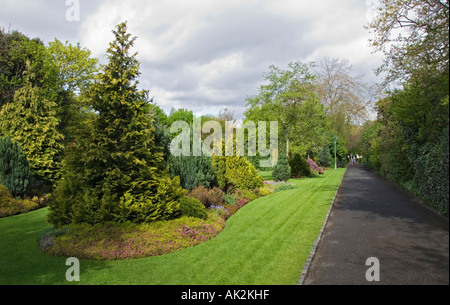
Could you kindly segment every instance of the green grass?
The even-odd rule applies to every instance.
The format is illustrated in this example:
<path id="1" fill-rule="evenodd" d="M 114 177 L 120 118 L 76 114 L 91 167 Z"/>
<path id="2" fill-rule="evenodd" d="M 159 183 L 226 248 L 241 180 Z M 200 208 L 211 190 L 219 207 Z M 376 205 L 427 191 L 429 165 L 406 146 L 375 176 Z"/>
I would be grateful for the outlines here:
<path id="1" fill-rule="evenodd" d="M 290 180 L 298 187 L 261 198 L 249 203 L 228 220 L 225 229 L 215 238 L 205 243 L 173 253 L 161 256 L 119 261 L 102 261 L 80 260 L 80 284 L 211 284 L 223 285 L 238 284 L 296 284 L 304 264 L 323 224 L 327 212 L 345 171 L 343 168 L 337 171 L 327 170 L 325 175 L 315 178 Z M 68 284 L 65 279 L 65 274 L 69 266 L 65 266 L 65 258 L 43 254 L 38 247 L 37 240 L 43 230 L 51 227 L 45 222 L 46 208 L 29 213 L 0 219 L 0 284 Z"/>
<path id="2" fill-rule="evenodd" d="M 272 171 L 258 171 L 259 176 L 261 176 L 264 180 L 269 181 L 269 180 L 273 180 L 272 173 L 274 171 L 270 170 Z"/>

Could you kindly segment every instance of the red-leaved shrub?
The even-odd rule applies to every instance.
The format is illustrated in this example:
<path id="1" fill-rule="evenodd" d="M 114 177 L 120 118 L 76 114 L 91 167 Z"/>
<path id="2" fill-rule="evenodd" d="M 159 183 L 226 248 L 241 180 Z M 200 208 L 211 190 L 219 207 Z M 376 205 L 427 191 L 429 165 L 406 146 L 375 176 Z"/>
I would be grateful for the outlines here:
<path id="1" fill-rule="evenodd" d="M 201 186 L 194 188 L 187 196 L 192 197 L 197 199 L 207 208 L 208 208 L 212 205 L 220 205 L 224 203 L 225 196 L 224 192 L 220 189 L 216 187 L 212 189 L 208 189 L 202 186 Z"/>

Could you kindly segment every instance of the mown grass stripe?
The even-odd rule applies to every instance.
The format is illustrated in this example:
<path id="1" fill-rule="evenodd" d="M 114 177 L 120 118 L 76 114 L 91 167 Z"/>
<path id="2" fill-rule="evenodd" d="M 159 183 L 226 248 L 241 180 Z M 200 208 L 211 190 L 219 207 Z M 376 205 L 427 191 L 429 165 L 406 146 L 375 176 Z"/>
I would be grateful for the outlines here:
<path id="1" fill-rule="evenodd" d="M 298 187 L 255 200 L 237 212 L 228 222 L 224 230 L 215 238 L 205 243 L 167 255 L 124 261 L 99 261 L 81 260 L 81 284 L 249 284 L 296 284 L 304 263 L 319 232 L 334 195 L 346 170 L 327 171 L 323 177 L 291 180 Z M 48 210 L 41 210 L 0 220 L 0 284 L 72 284 L 65 281 L 65 258 L 53 257 L 42 253 L 37 246 L 37 239 L 42 231 L 50 227 L 44 220 Z"/>

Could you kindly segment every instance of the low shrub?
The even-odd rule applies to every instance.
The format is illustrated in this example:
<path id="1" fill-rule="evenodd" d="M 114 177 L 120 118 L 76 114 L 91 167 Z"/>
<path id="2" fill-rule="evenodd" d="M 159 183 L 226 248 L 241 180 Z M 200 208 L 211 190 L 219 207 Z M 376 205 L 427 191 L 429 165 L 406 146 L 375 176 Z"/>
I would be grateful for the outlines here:
<path id="1" fill-rule="evenodd" d="M 225 198 L 225 194 L 222 190 L 217 187 L 213 187 L 215 188 L 210 189 L 208 193 L 209 195 L 209 201 L 210 205 L 219 205 L 224 203 Z"/>
<path id="2" fill-rule="evenodd" d="M 252 201 L 258 198 L 259 196 L 259 189 L 252 191 L 244 189 L 239 189 L 234 191 L 234 195 L 237 199 L 244 198 L 249 200 L 247 201 Z"/>
<path id="3" fill-rule="evenodd" d="M 226 205 L 225 207 L 227 210 L 227 214 L 225 220 L 226 220 L 235 214 L 242 206 L 239 206 L 236 201 L 236 204 L 230 205 Z"/>
<path id="4" fill-rule="evenodd" d="M 224 192 L 220 189 L 216 187 L 212 188 L 213 189 L 208 189 L 202 186 L 193 189 L 188 195 L 190 197 L 198 199 L 206 208 L 208 208 L 212 205 L 222 205 L 225 199 L 225 195 Z"/>
<path id="5" fill-rule="evenodd" d="M 267 186 L 266 186 L 259 188 L 259 195 L 262 196 L 267 196 L 274 193 L 274 189 L 271 188 Z"/>
<path id="6" fill-rule="evenodd" d="M 222 156 L 213 155 L 213 163 L 214 173 L 218 187 L 227 192 L 233 189 L 253 189 L 262 185 L 263 178 L 258 175 L 258 172 L 254 165 L 244 156 L 237 156 L 235 150 L 232 156 L 225 155 L 225 141 L 222 139 Z"/>
<path id="7" fill-rule="evenodd" d="M 168 162 L 168 167 L 169 165 L 172 178 L 179 176 L 181 185 L 184 189 L 191 190 L 198 186 L 211 187 L 214 179 L 214 171 L 212 163 L 212 158 L 207 156 L 180 156 L 178 157 L 170 156 Z"/>
<path id="8" fill-rule="evenodd" d="M 6 187 L 0 184 L 0 218 L 11 216 L 24 213 L 35 210 L 39 208 L 44 207 L 48 200 L 48 195 L 41 198 L 35 197 L 31 199 L 15 199 Z"/>
<path id="9" fill-rule="evenodd" d="M 282 181 L 280 182 L 266 181 L 264 186 L 270 189 L 274 192 L 276 192 L 293 189 L 296 187 L 294 184 L 287 182 Z"/>
<path id="10" fill-rule="evenodd" d="M 251 201 L 247 198 L 238 198 L 236 204 L 236 205 L 238 208 L 242 208 L 244 206 L 249 202 Z"/>
<path id="11" fill-rule="evenodd" d="M 202 186 L 199 186 L 195 188 L 186 195 L 189 197 L 194 198 L 200 201 L 205 207 L 209 208 L 210 205 L 208 199 L 209 201 L 208 194 L 209 192 L 207 188 Z"/>
<path id="12" fill-rule="evenodd" d="M 228 210 L 225 206 L 221 205 L 211 205 L 210 210 L 215 211 L 219 217 L 223 218 L 224 220 L 228 219 L 231 215 L 230 215 Z"/>
<path id="13" fill-rule="evenodd" d="M 290 159 L 289 163 L 292 169 L 292 177 L 298 178 L 299 177 L 307 177 L 311 176 L 311 171 L 309 166 L 305 159 L 300 156 L 300 154 L 296 154 Z"/>
<path id="14" fill-rule="evenodd" d="M 3 186 L 5 185 L 0 185 L 0 206 L 7 205 L 13 200 L 13 198 L 10 192 L 7 187 Z"/>
<path id="15" fill-rule="evenodd" d="M 203 204 L 197 199 L 192 197 L 184 196 L 180 198 L 180 211 L 182 216 L 188 216 L 202 219 L 206 219 L 207 217 L 207 213 L 205 208 Z"/>
<path id="16" fill-rule="evenodd" d="M 309 157 L 306 161 L 311 171 L 315 172 L 319 172 L 319 167 L 315 161 L 310 158 Z"/>
<path id="17" fill-rule="evenodd" d="M 53 228 L 45 230 L 44 231 L 41 235 L 39 239 L 39 247 L 41 251 L 46 252 L 54 245 L 53 240 L 53 238 L 58 237 L 64 236 L 70 229 L 69 227 L 63 228 L 61 229 L 54 227 Z"/>
<path id="18" fill-rule="evenodd" d="M 292 169 L 288 161 L 287 157 L 284 153 L 280 153 L 279 159 L 273 170 L 272 175 L 273 179 L 276 181 L 287 181 L 291 176 Z"/>
<path id="19" fill-rule="evenodd" d="M 226 194 L 225 197 L 224 203 L 227 205 L 235 205 L 236 203 L 236 197 L 232 195 L 228 194 Z"/>
<path id="20" fill-rule="evenodd" d="M 275 187 L 275 192 L 277 192 L 293 189 L 295 188 L 295 185 L 288 183 L 282 183 L 284 184 L 280 184 Z"/>
<path id="21" fill-rule="evenodd" d="M 239 189 L 245 189 L 249 190 L 254 189 L 262 185 L 263 181 L 262 177 L 258 175 L 256 168 L 248 161 L 246 157 L 232 156 L 234 157 L 226 157 L 226 168 L 225 177 L 227 181 L 228 187 Z"/>
<path id="22" fill-rule="evenodd" d="M 202 243 L 216 236 L 226 226 L 223 218 L 215 216 L 213 212 L 208 214 L 207 220 L 185 216 L 173 220 L 139 224 L 129 223 L 108 223 L 91 225 L 87 224 L 72 225 L 66 232 L 59 231 L 63 235 L 57 236 L 51 233 L 42 236 L 40 242 L 40 248 L 50 255 L 69 257 L 76 257 L 80 259 L 106 260 L 129 259 L 167 254 Z"/>

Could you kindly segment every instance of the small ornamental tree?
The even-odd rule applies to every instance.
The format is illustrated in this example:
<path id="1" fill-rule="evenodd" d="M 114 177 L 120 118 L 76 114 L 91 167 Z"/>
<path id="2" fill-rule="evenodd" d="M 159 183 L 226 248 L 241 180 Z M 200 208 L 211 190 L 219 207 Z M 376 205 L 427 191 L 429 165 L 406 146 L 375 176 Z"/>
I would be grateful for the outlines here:
<path id="1" fill-rule="evenodd" d="M 0 137 L 0 185 L 4 185 L 11 193 L 14 197 L 23 195 L 28 190 L 30 175 L 30 170 L 28 161 L 20 146 L 17 142 L 13 142 L 9 137 L 5 138 Z"/>
<path id="2" fill-rule="evenodd" d="M 178 178 L 172 179 L 165 167 L 162 149 L 155 144 L 155 129 L 146 91 L 138 91 L 136 79 L 139 75 L 139 63 L 130 52 L 136 38 L 127 33 L 126 23 L 121 23 L 114 32 L 115 38 L 107 52 L 109 61 L 88 93 L 93 109 L 98 113 L 92 125 L 92 130 L 87 133 L 86 139 L 79 139 L 79 146 L 73 149 L 73 155 L 67 160 L 66 176 L 56 192 L 54 203 L 50 207 L 51 211 L 48 220 L 59 226 L 65 223 L 98 223 L 110 221 L 119 222 L 131 221 L 137 223 L 171 219 L 180 214 L 178 201 L 186 192 L 181 188 Z"/>
<path id="3" fill-rule="evenodd" d="M 290 165 L 292 170 L 292 177 L 308 177 L 311 175 L 311 171 L 308 164 L 305 159 L 300 156 L 298 153 L 293 156 L 289 162 Z"/>
<path id="4" fill-rule="evenodd" d="M 213 185 L 214 177 L 214 172 L 212 162 L 212 158 L 207 156 L 181 156 L 183 155 L 177 157 L 173 156 L 169 156 L 169 161 L 168 163 L 172 177 L 179 176 L 181 185 L 183 188 L 190 191 L 198 186 L 203 186 L 208 188 Z"/>
<path id="5" fill-rule="evenodd" d="M 272 175 L 275 181 L 287 181 L 291 176 L 291 167 L 288 162 L 288 159 L 285 153 L 281 153 L 280 152 L 278 161 L 273 170 Z"/>
<path id="6" fill-rule="evenodd" d="M 309 157 L 306 161 L 309 167 L 312 172 L 317 172 L 319 171 L 319 167 L 315 161 L 310 158 Z"/>
<path id="7" fill-rule="evenodd" d="M 319 152 L 318 161 L 319 166 L 328 167 L 331 165 L 331 156 L 330 151 L 328 147 L 324 147 L 320 153 Z"/>

